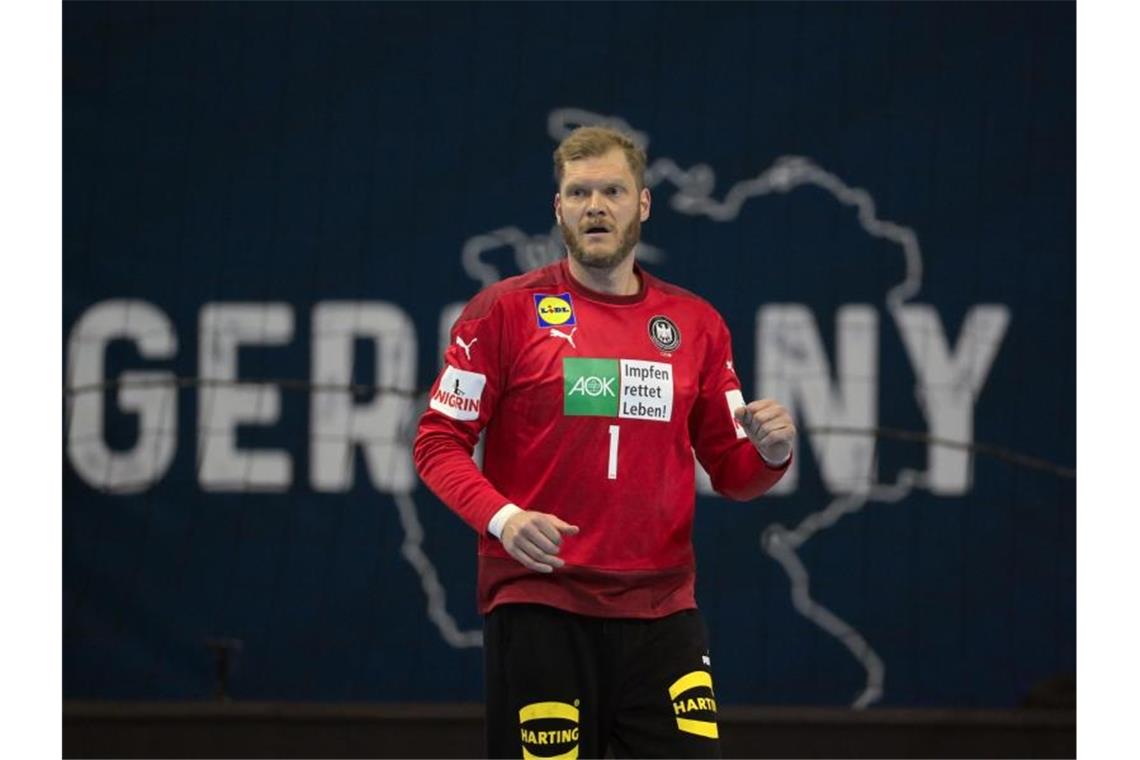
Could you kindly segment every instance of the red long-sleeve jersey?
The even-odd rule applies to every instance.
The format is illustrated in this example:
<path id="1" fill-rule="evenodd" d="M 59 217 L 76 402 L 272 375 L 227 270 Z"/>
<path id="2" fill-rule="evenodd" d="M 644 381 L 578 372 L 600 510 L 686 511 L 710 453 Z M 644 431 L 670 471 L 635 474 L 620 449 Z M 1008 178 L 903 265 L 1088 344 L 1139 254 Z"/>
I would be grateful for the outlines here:
<path id="1" fill-rule="evenodd" d="M 730 336 L 722 317 L 703 299 L 653 277 L 638 266 L 639 293 L 618 297 L 589 290 L 572 278 L 565 260 L 486 288 L 471 300 L 453 327 L 443 370 L 435 383 L 414 444 L 414 462 L 423 480 L 445 503 L 478 532 L 478 594 L 481 613 L 507 602 L 541 603 L 582 614 L 609 617 L 656 618 L 694 606 L 695 567 L 691 536 L 695 499 L 693 450 L 719 493 L 739 501 L 755 498 L 772 486 L 787 469 L 767 466 L 730 412 L 745 402 L 733 368 Z M 577 535 L 564 537 L 559 555 L 567 564 L 551 573 L 538 573 L 521 566 L 486 529 L 492 516 L 507 503 L 549 513 L 581 528 Z M 484 427 L 486 434 L 482 473 L 470 456 Z"/>

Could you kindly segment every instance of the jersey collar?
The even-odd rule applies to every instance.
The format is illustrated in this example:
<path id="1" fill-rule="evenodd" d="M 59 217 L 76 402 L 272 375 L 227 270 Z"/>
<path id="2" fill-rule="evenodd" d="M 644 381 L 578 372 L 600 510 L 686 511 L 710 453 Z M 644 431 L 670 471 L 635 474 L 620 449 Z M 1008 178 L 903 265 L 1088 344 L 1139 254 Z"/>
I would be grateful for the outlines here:
<path id="1" fill-rule="evenodd" d="M 576 280 L 570 271 L 567 259 L 563 258 L 560 263 L 561 272 L 571 291 L 579 297 L 598 302 L 619 305 L 627 305 L 639 303 L 645 300 L 647 293 L 647 276 L 638 263 L 634 262 L 634 272 L 638 280 L 639 288 L 635 294 L 623 296 L 609 294 L 590 289 Z"/>

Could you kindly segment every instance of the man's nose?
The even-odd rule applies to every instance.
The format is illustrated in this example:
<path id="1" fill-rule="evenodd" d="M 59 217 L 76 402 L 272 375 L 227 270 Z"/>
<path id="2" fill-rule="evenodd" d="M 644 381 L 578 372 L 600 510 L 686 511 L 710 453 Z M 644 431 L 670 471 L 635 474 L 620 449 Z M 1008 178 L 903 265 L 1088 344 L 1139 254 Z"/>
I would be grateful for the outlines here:
<path id="1" fill-rule="evenodd" d="M 595 192 L 590 195 L 587 207 L 587 213 L 593 215 L 604 213 L 605 209 L 602 202 L 603 198 L 601 193 Z"/>

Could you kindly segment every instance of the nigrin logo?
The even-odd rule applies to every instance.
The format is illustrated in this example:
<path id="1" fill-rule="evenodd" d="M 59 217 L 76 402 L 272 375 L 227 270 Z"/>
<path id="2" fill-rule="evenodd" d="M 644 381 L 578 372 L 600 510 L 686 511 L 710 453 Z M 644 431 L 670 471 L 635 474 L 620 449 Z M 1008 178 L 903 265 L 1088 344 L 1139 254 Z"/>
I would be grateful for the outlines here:
<path id="1" fill-rule="evenodd" d="M 455 393 L 446 391 L 441 388 L 434 395 L 432 399 L 446 406 L 459 411 L 478 412 L 480 407 L 480 399 L 476 398 L 463 398 L 462 391 L 457 388 L 459 392 Z"/>

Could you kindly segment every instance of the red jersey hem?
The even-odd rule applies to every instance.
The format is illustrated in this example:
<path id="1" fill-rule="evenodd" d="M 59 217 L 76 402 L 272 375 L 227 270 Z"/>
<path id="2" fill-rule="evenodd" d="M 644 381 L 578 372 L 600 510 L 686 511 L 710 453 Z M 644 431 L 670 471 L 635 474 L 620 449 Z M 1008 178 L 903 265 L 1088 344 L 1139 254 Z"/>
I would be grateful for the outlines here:
<path id="1" fill-rule="evenodd" d="M 499 605 L 509 603 L 538 603 L 579 614 L 597 617 L 655 619 L 686 609 L 696 608 L 694 589 L 695 568 L 692 564 L 652 571 L 604 571 L 593 568 L 568 565 L 551 573 L 540 573 L 527 569 L 512 558 L 506 559 L 481 555 L 479 559 L 479 613 L 486 614 Z"/>

